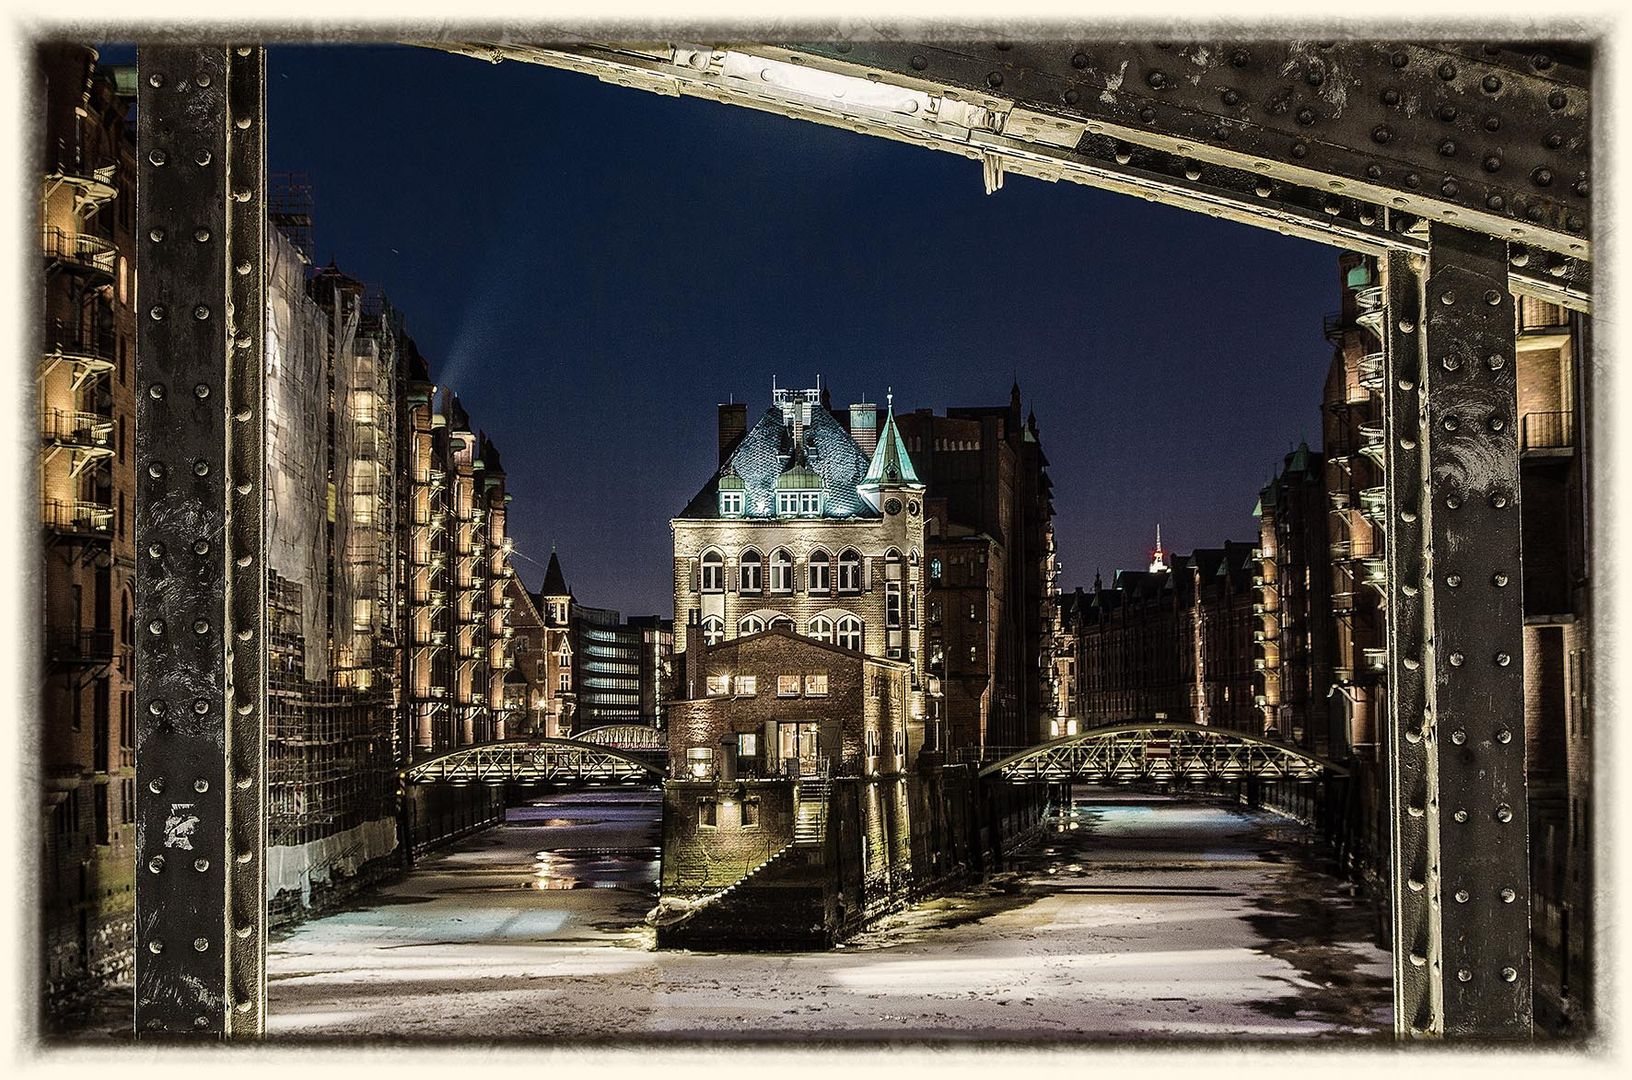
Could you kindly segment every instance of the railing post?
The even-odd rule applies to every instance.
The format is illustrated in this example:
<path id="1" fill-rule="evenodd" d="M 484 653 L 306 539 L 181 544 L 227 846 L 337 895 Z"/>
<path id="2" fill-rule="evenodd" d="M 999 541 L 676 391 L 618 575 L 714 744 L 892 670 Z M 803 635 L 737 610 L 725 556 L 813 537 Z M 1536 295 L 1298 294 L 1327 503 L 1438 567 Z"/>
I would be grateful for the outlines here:
<path id="1" fill-rule="evenodd" d="M 138 1035 L 255 1036 L 264 1032 L 264 577 L 262 567 L 264 424 L 264 56 L 258 47 L 158 45 L 139 50 L 137 262 L 142 291 L 137 357 L 137 673 L 136 1027 Z"/>

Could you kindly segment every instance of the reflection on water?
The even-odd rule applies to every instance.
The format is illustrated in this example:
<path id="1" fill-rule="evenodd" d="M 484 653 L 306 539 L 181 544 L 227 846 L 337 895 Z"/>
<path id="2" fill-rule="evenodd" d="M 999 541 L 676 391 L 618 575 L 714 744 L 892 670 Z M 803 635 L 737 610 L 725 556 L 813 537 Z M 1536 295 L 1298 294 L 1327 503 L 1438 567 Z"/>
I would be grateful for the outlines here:
<path id="1" fill-rule="evenodd" d="M 542 890 L 648 888 L 657 881 L 659 847 L 642 847 L 631 849 L 588 848 L 564 848 L 537 852 L 531 888 Z"/>

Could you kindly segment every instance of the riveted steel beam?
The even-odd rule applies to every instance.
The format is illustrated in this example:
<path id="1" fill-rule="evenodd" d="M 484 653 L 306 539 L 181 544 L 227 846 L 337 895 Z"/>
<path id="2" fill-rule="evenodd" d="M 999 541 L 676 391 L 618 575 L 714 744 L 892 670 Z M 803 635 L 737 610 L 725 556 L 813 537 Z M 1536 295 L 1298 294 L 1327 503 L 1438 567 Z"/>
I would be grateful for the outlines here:
<path id="1" fill-rule="evenodd" d="M 1437 856 L 1442 1031 L 1448 1036 L 1529 1037 L 1532 1019 L 1520 536 L 1514 300 L 1506 287 L 1507 249 L 1502 241 L 1436 223 L 1429 230 L 1431 246 L 1424 287 L 1421 355 L 1426 482 L 1422 602 L 1428 614 L 1427 688 L 1428 798 L 1434 805 L 1437 842 L 1430 838 L 1429 873 Z M 1409 657 L 1394 638 L 1401 664 Z M 1391 383 L 1411 373 L 1390 372 Z"/>
<path id="2" fill-rule="evenodd" d="M 264 249 L 264 58 L 258 47 L 161 45 L 141 47 L 138 59 L 138 276 L 142 291 L 136 370 L 138 386 L 136 534 L 138 538 L 136 689 L 137 731 L 136 1027 L 139 1035 L 236 1036 L 260 1034 L 264 1024 L 264 843 L 261 709 L 264 703 L 262 528 Z"/>
<path id="3" fill-rule="evenodd" d="M 1437 746 L 1428 712 L 1426 658 L 1429 640 L 1425 599 L 1432 567 L 1422 513 L 1429 497 L 1425 461 L 1422 299 L 1424 259 L 1395 251 L 1382 262 L 1382 285 L 1377 290 L 1382 319 L 1361 321 L 1374 326 L 1383 353 L 1384 453 L 1386 540 L 1387 682 L 1388 713 L 1384 731 L 1389 828 L 1390 885 L 1395 1029 L 1399 1036 L 1422 1036 L 1443 1034 L 1443 973 L 1440 936 L 1439 816 Z"/>
<path id="4" fill-rule="evenodd" d="M 741 105 L 958 154 L 980 162 L 989 191 L 1000 187 L 1006 173 L 1082 183 L 1371 254 L 1400 249 L 1425 255 L 1425 241 L 1416 227 L 1424 215 L 1493 231 L 1515 243 L 1510 271 L 1513 289 L 1580 310 L 1590 309 L 1584 86 L 1564 79 L 1576 69 L 1536 52 L 1548 77 L 1509 70 L 1516 54 L 1481 58 L 1443 52 L 1465 77 L 1448 83 L 1423 66 L 1443 54 L 1418 47 L 1300 46 L 1290 43 L 1184 47 L 1175 54 L 1147 45 L 954 46 L 874 42 L 786 45 L 759 44 L 626 46 L 583 42 L 540 44 L 503 40 L 418 42 L 494 62 L 513 59 L 587 73 L 614 84 Z M 1426 87 L 1403 96 L 1394 124 L 1419 144 L 1429 132 L 1474 122 L 1432 119 L 1423 110 L 1468 92 L 1466 76 L 1502 67 L 1505 90 L 1482 102 L 1486 141 L 1505 129 L 1495 99 L 1533 111 L 1542 83 L 1563 86 L 1567 107 L 1505 127 L 1507 139 L 1563 140 L 1534 174 L 1547 180 L 1528 196 L 1504 194 L 1457 177 L 1381 164 L 1352 118 L 1315 138 L 1292 118 L 1301 135 L 1277 144 L 1268 134 L 1290 97 L 1259 87 L 1265 117 L 1258 117 L 1245 91 L 1225 86 L 1210 107 L 1195 106 L 1182 118 L 1174 102 L 1196 97 L 1205 81 L 1256 78 L 1358 102 L 1365 79 L 1386 81 L 1397 96 L 1407 75 L 1392 65 L 1397 54 Z M 1184 58 L 1187 79 L 1143 89 L 1094 71 L 1127 68 L 1145 54 Z M 1471 142 L 1447 158 L 1440 138 L 1434 164 L 1453 158 L 1466 166 Z M 1057 53 L 1068 58 L 1069 75 L 1047 68 Z M 1487 182 L 1494 153 L 1475 169 Z M 1288 71 L 1269 80 L 1272 57 Z M 1307 85 L 1308 72 L 1320 72 L 1322 89 Z M 1219 58 L 1247 55 L 1243 69 Z M 1568 208 L 1546 199 L 1567 193 Z M 1477 187 L 1484 204 L 1468 205 Z"/>

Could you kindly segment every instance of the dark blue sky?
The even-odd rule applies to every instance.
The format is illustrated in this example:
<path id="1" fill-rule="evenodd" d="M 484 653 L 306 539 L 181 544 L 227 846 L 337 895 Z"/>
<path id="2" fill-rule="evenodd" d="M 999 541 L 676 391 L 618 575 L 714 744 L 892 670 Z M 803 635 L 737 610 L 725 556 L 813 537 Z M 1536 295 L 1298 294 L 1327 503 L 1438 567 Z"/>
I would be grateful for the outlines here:
<path id="1" fill-rule="evenodd" d="M 773 383 L 809 386 L 819 373 L 839 406 L 892 385 L 901 408 L 1002 403 L 1014 376 L 1037 414 L 1054 481 L 1064 587 L 1090 583 L 1096 568 L 1143 565 L 1155 521 L 1173 550 L 1255 537 L 1255 494 L 1293 442 L 1319 439 L 1319 397 L 1329 355 L 1320 317 L 1338 305 L 1336 250 L 1110 193 L 1013 176 L 987 197 L 976 161 L 718 103 L 656 96 L 533 65 L 497 64 L 405 47 L 275 47 L 269 51 L 270 167 L 309 172 L 314 186 L 317 254 L 389 293 L 433 367 L 500 447 L 513 495 L 511 527 L 519 551 L 543 562 L 554 544 L 580 600 L 633 613 L 671 612 L 670 520 L 715 467 L 715 404 L 731 395 L 764 409 Z M 532 587 L 543 569 L 517 564 Z"/>

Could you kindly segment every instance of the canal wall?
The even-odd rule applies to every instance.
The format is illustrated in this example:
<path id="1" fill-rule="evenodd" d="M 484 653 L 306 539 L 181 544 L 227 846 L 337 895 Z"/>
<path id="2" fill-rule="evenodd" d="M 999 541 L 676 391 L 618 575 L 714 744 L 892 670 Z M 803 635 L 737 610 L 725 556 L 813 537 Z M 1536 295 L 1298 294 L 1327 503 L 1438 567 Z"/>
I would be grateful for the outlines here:
<path id="1" fill-rule="evenodd" d="M 913 900 L 954 888 L 1004 866 L 1007 854 L 1039 834 L 1048 794 L 1046 785 L 980 781 L 973 766 L 935 766 L 921 772 L 838 778 L 829 782 L 821 831 L 800 836 L 798 794 L 792 781 L 668 782 L 664 791 L 661 893 L 656 919 L 658 946 L 722 949 L 820 949 L 849 936 L 880 915 Z M 744 809 L 750 802 L 758 805 L 750 816 Z"/>

